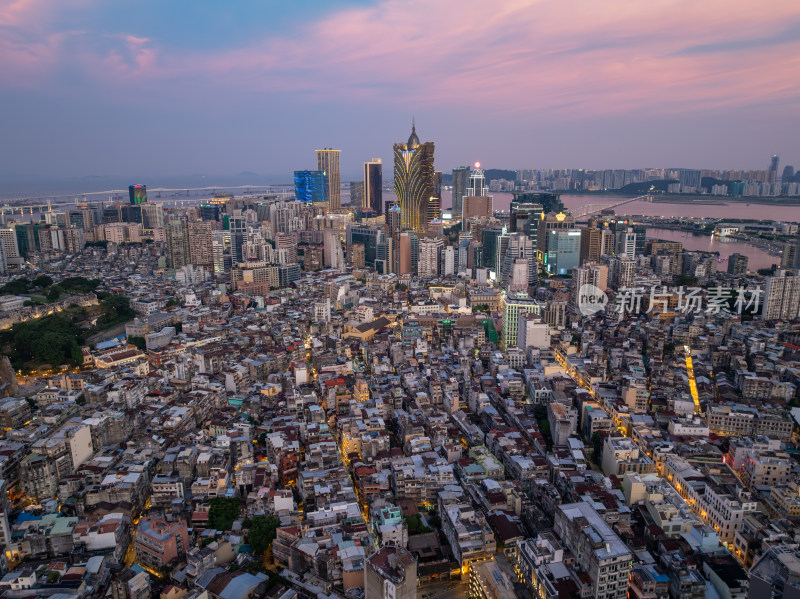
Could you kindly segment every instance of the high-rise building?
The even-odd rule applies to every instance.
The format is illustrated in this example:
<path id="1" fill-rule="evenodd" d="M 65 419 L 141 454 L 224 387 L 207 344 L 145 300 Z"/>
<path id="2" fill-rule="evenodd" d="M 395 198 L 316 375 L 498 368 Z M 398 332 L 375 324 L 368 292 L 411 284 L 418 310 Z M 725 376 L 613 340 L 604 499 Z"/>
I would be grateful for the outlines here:
<path id="1" fill-rule="evenodd" d="M 141 205 L 142 217 L 142 228 L 150 230 L 163 227 L 164 225 L 164 210 L 161 205 L 153 203 L 149 203 Z"/>
<path id="2" fill-rule="evenodd" d="M 548 234 L 551 230 L 570 229 L 575 229 L 575 217 L 567 215 L 563 213 L 540 215 L 535 243 L 537 248 L 537 256 L 542 263 L 549 249 L 547 244 L 550 238 Z"/>
<path id="3" fill-rule="evenodd" d="M 454 218 L 462 213 L 462 201 L 467 192 L 470 174 L 470 167 L 466 166 L 453 168 L 452 175 L 452 199 L 451 208 Z"/>
<path id="4" fill-rule="evenodd" d="M 517 345 L 518 338 L 519 320 L 521 314 L 526 313 L 540 314 L 542 306 L 541 304 L 526 294 L 504 293 L 502 297 L 502 333 L 501 342 L 504 350 Z"/>
<path id="5" fill-rule="evenodd" d="M 511 293 L 527 293 L 528 285 L 529 260 L 526 258 L 515 258 L 511 267 L 511 273 L 506 285 L 507 290 Z"/>
<path id="6" fill-rule="evenodd" d="M 420 235 L 427 230 L 428 206 L 434 193 L 434 142 L 421 143 L 412 124 L 412 131 L 407 142 L 394 144 L 394 185 L 400 207 L 402 228 L 412 230 Z"/>
<path id="7" fill-rule="evenodd" d="M 228 228 L 230 232 L 230 247 L 231 259 L 234 264 L 244 260 L 242 248 L 247 236 L 247 230 L 246 217 L 242 215 L 240 211 L 236 210 L 227 220 Z"/>
<path id="8" fill-rule="evenodd" d="M 441 204 L 442 182 L 442 171 L 434 171 L 433 182 L 433 191 L 428 203 L 426 222 L 426 230 L 430 230 L 431 223 L 437 222 L 441 222 Z"/>
<path id="9" fill-rule="evenodd" d="M 538 233 L 540 221 L 543 217 L 544 204 L 555 204 L 559 202 L 560 194 L 549 192 L 528 192 L 526 193 L 515 193 L 510 206 L 510 219 L 509 228 L 511 232 L 521 232 L 528 235 L 538 247 Z"/>
<path id="10" fill-rule="evenodd" d="M 168 267 L 172 269 L 178 269 L 191 263 L 187 222 L 181 219 L 170 219 L 165 227 L 167 263 Z"/>
<path id="11" fill-rule="evenodd" d="M 332 229 L 326 229 L 324 232 L 324 254 L 325 266 L 338 270 L 343 269 L 345 265 L 344 261 L 344 257 L 338 231 Z"/>
<path id="12" fill-rule="evenodd" d="M 350 207 L 354 210 L 364 208 L 364 186 L 363 182 L 357 181 L 350 181 Z"/>
<path id="13" fill-rule="evenodd" d="M 779 164 L 779 155 L 772 155 L 770 160 L 769 173 L 769 183 L 776 183 L 777 179 Z"/>
<path id="14" fill-rule="evenodd" d="M 438 276 L 442 250 L 444 246 L 444 242 L 442 238 L 436 237 L 437 238 L 426 237 L 419 240 L 419 254 L 418 277 L 433 277 Z"/>
<path id="15" fill-rule="evenodd" d="M 404 548 L 386 545 L 366 559 L 364 582 L 364 596 L 372 599 L 415 599 L 417 595 L 417 562 L 413 555 Z"/>
<path id="16" fill-rule="evenodd" d="M 737 253 L 729 255 L 727 270 L 728 274 L 737 275 L 746 275 L 748 268 L 748 256 Z"/>
<path id="17" fill-rule="evenodd" d="M 419 249 L 419 237 L 412 231 L 404 231 L 399 235 L 398 254 L 398 267 L 397 274 L 416 274 L 418 265 Z"/>
<path id="18" fill-rule="evenodd" d="M 219 205 L 215 204 L 200 204 L 200 216 L 201 220 L 208 221 L 219 221 L 221 212 Z"/>
<path id="19" fill-rule="evenodd" d="M 800 241 L 795 240 L 784 243 L 781 264 L 781 268 L 786 269 L 795 270 L 800 269 Z"/>
<path id="20" fill-rule="evenodd" d="M 586 285 L 591 285 L 598 288 L 602 291 L 606 291 L 608 284 L 608 266 L 591 263 L 587 263 L 572 270 L 572 277 L 570 301 L 571 306 L 577 308 L 580 298 L 581 288 Z"/>
<path id="21" fill-rule="evenodd" d="M 364 250 L 364 260 L 366 266 L 374 267 L 376 259 L 378 259 L 378 247 L 383 243 L 386 236 L 383 230 L 378 228 L 358 226 L 353 224 L 347 226 L 346 236 L 348 252 L 350 252 L 350 247 L 354 245 L 361 245 Z"/>
<path id="22" fill-rule="evenodd" d="M 646 242 L 646 224 L 642 223 L 633 223 L 631 226 L 634 234 L 636 235 L 635 242 L 635 255 L 636 257 L 644 255 Z"/>
<path id="23" fill-rule="evenodd" d="M 492 196 L 488 195 L 488 189 L 486 186 L 484 173 L 478 162 L 476 168 L 471 174 L 469 180 L 469 186 L 462 200 L 462 230 L 467 230 L 467 221 L 472 217 L 491 217 L 493 210 Z"/>
<path id="24" fill-rule="evenodd" d="M 383 214 L 382 183 L 382 162 L 380 158 L 373 158 L 372 160 L 364 163 L 364 200 L 363 205 L 373 209 L 377 215 Z"/>
<path id="25" fill-rule="evenodd" d="M 211 222 L 203 221 L 195 221 L 188 224 L 188 235 L 190 263 L 210 268 L 214 265 L 213 231 Z"/>
<path id="26" fill-rule="evenodd" d="M 548 243 L 548 252 L 545 257 L 545 266 L 549 273 L 560 275 L 568 275 L 579 265 L 581 233 L 579 229 L 568 229 L 564 230 L 551 230 L 548 235 L 550 236 Z"/>
<path id="27" fill-rule="evenodd" d="M 787 271 L 781 271 L 778 276 L 767 277 L 764 292 L 762 315 L 763 320 L 796 320 L 800 311 L 800 276 Z"/>
<path id="28" fill-rule="evenodd" d="M 17 235 L 15 229 L 9 228 L 2 228 L 0 231 L 0 243 L 3 247 L 3 250 L 7 263 L 15 263 L 20 264 L 23 262 L 19 251 Z"/>
<path id="29" fill-rule="evenodd" d="M 611 289 L 616 290 L 623 288 L 630 288 L 634 286 L 635 278 L 635 270 L 636 262 L 630 259 L 626 256 L 614 256 L 602 255 L 600 263 L 608 267 L 608 285 Z"/>
<path id="30" fill-rule="evenodd" d="M 321 171 L 294 171 L 294 187 L 295 199 L 304 203 L 318 203 L 328 201 L 328 187 L 325 173 Z"/>
<path id="31" fill-rule="evenodd" d="M 147 203 L 147 199 L 146 186 L 144 185 L 139 184 L 135 185 L 129 185 L 129 200 L 131 205 L 135 205 Z"/>
<path id="32" fill-rule="evenodd" d="M 44 225 L 36 223 L 15 224 L 15 230 L 17 238 L 17 245 L 19 252 L 22 257 L 27 257 L 30 252 L 41 251 L 41 247 L 39 237 L 39 231 L 46 229 Z"/>
<path id="33" fill-rule="evenodd" d="M 326 192 L 330 210 L 339 210 L 341 206 L 340 156 L 340 150 L 335 150 L 327 148 L 325 149 L 316 151 L 317 161 L 317 171 L 324 173 L 327 188 Z"/>
<path id="34" fill-rule="evenodd" d="M 614 253 L 615 238 L 612 232 L 605 226 L 599 227 L 589 227 L 581 229 L 580 263 L 593 262 L 598 261 L 601 255 L 606 254 L 610 255 Z"/>
<path id="35" fill-rule="evenodd" d="M 679 173 L 679 180 L 681 192 L 685 193 L 689 192 L 690 193 L 696 191 L 701 186 L 702 174 L 701 170 L 681 169 Z"/>
<path id="36" fill-rule="evenodd" d="M 365 247 L 361 244 L 348 245 L 347 248 L 347 258 L 349 265 L 353 268 L 365 268 Z"/>
<path id="37" fill-rule="evenodd" d="M 455 267 L 456 263 L 455 254 L 455 248 L 451 246 L 443 247 L 442 258 L 442 274 L 446 276 L 455 274 Z"/>
<path id="38" fill-rule="evenodd" d="M 507 285 L 510 281 L 513 268 L 516 259 L 523 258 L 527 260 L 528 266 L 528 286 L 535 287 L 538 283 L 538 264 L 535 253 L 535 247 L 532 240 L 527 236 L 522 233 L 511 233 L 507 239 L 507 246 L 503 255 L 501 274 L 501 279 L 504 285 Z"/>
<path id="39" fill-rule="evenodd" d="M 496 272 L 497 260 L 497 254 L 499 246 L 500 237 L 507 232 L 505 227 L 494 227 L 483 230 L 483 262 L 482 266 Z"/>
<path id="40" fill-rule="evenodd" d="M 214 274 L 219 275 L 224 273 L 226 269 L 225 266 L 225 237 L 228 232 L 222 231 L 213 231 L 213 243 L 212 247 L 213 253 Z"/>
<path id="41" fill-rule="evenodd" d="M 616 232 L 616 254 L 621 256 L 624 255 L 633 261 L 636 257 L 636 246 L 637 236 L 633 231 L 632 226 Z"/>

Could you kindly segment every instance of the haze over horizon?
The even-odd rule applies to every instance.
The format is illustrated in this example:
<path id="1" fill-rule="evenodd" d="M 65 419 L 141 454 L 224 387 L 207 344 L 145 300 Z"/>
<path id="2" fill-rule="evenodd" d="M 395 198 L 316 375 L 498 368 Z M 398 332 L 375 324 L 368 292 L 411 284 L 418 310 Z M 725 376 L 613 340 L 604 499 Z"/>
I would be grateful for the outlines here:
<path id="1" fill-rule="evenodd" d="M 392 144 L 407 139 L 413 115 L 420 138 L 436 142 L 436 166 L 443 171 L 479 160 L 489 168 L 614 168 L 673 167 L 721 169 L 766 169 L 770 154 L 781 154 L 781 164 L 800 164 L 800 146 L 795 138 L 800 112 L 800 83 L 795 76 L 800 62 L 800 4 L 780 0 L 766 9 L 754 3 L 735 8 L 720 0 L 639 3 L 630 1 L 551 3 L 521 0 L 490 6 L 480 1 L 366 0 L 292 3 L 245 1 L 223 6 L 209 0 L 175 3 L 83 0 L 70 6 L 45 0 L 0 0 L 0 106 L 5 114 L 0 155 L 0 177 L 6 181 L 94 176 L 113 178 L 227 176 L 245 171 L 287 183 L 293 170 L 315 168 L 314 150 L 323 147 L 342 149 L 342 179 L 357 178 L 363 161 L 379 156 L 390 166 Z"/>

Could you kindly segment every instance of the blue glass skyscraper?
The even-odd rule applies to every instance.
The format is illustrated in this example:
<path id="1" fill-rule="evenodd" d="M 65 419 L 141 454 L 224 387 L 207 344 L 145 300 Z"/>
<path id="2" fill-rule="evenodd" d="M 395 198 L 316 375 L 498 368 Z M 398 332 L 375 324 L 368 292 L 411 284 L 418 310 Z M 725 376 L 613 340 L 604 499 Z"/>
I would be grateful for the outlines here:
<path id="1" fill-rule="evenodd" d="M 318 171 L 294 171 L 295 199 L 305 203 L 320 202 L 324 202 L 328 201 L 325 173 Z"/>

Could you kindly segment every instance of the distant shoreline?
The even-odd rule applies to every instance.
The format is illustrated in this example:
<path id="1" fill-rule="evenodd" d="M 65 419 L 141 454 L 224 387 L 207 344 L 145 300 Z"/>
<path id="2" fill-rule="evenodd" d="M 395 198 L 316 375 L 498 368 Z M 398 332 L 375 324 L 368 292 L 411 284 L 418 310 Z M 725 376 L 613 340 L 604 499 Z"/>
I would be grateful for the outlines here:
<path id="1" fill-rule="evenodd" d="M 777 196 L 767 197 L 739 197 L 679 194 L 659 193 L 653 193 L 653 203 L 663 203 L 709 205 L 723 205 L 729 203 L 743 203 L 769 205 L 784 205 L 793 206 L 800 205 L 800 197 Z M 574 191 L 554 192 L 564 195 L 608 197 L 612 196 L 621 197 L 635 197 L 646 194 L 616 191 Z"/>

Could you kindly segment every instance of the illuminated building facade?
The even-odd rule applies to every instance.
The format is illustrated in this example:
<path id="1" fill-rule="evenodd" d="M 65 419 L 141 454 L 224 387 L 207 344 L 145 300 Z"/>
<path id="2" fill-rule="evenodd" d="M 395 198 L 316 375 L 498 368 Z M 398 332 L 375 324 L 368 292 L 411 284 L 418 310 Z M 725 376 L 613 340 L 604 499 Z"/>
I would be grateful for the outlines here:
<path id="1" fill-rule="evenodd" d="M 341 208 L 341 192 L 340 169 L 340 151 L 328 148 L 316 151 L 317 161 L 317 170 L 324 174 L 327 188 L 327 198 L 330 210 L 337 210 Z"/>
<path id="2" fill-rule="evenodd" d="M 328 201 L 326 180 L 324 172 L 319 171 L 294 171 L 295 199 L 305 203 L 324 202 Z"/>
<path id="3" fill-rule="evenodd" d="M 434 142 L 421 143 L 412 124 L 412 132 L 407 142 L 394 144 L 394 182 L 401 213 L 401 229 L 409 229 L 419 234 L 424 233 L 427 228 L 429 205 L 434 196 L 435 186 L 434 157 Z"/>
<path id="4" fill-rule="evenodd" d="M 130 203 L 131 205 L 148 203 L 147 202 L 146 186 L 138 184 L 136 185 L 129 185 L 129 197 Z"/>

